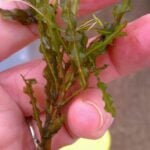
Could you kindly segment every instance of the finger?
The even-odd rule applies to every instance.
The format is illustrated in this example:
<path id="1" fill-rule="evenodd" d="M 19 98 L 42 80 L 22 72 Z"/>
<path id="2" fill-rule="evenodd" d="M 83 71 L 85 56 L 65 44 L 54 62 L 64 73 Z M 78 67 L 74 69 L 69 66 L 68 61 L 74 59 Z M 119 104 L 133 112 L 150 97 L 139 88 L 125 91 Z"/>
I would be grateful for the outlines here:
<path id="1" fill-rule="evenodd" d="M 104 109 L 104 101 L 102 100 L 102 96 L 101 92 L 97 89 L 96 88 L 92 88 L 84 91 L 76 97 L 74 99 L 65 109 L 67 116 L 67 121 L 66 126 L 68 130 L 71 134 L 74 137 L 93 138 L 97 138 L 103 135 L 110 126 L 113 120 L 113 119 L 110 113 L 106 112 Z"/>
<path id="2" fill-rule="evenodd" d="M 111 59 L 116 69 L 121 76 L 124 75 L 126 75 L 132 72 L 134 72 L 144 67 L 146 67 L 150 66 L 150 48 L 149 50 L 150 44 L 150 37 L 148 33 L 150 32 L 150 14 L 149 14 L 142 17 L 134 22 L 129 24 L 127 29 L 126 27 L 125 32 L 129 33 L 128 34 L 127 36 L 120 38 L 117 40 L 113 47 L 111 47 L 109 51 Z M 124 44 L 125 42 L 126 44 L 126 45 Z"/>
<path id="3" fill-rule="evenodd" d="M 37 27 L 34 25 L 25 26 L 20 24 L 20 23 L 8 21 L 3 20 L 1 14 L 0 16 L 0 37 L 1 41 L 0 46 L 1 51 L 0 52 L 0 61 L 1 61 L 12 54 L 18 50 L 19 50 L 25 46 L 30 43 L 38 37 L 37 35 L 38 35 Z M 7 2 L 1 1 L 0 4 L 0 8 L 7 9 L 12 9 L 17 8 L 24 9 L 25 7 L 26 6 L 18 2 Z"/>
<path id="4" fill-rule="evenodd" d="M 76 141 L 78 139 L 76 138 L 71 136 L 69 132 L 67 130 L 65 126 L 62 126 L 60 130 L 53 136 L 51 145 L 51 149 L 53 150 L 57 150 L 62 147 L 68 145 L 69 145 Z M 40 141 L 41 138 L 40 137 L 39 130 L 37 126 L 37 122 L 36 124 L 35 120 L 31 120 L 31 125 L 32 125 L 37 139 Z M 45 117 L 44 114 L 41 114 L 40 118 L 42 119 L 40 120 L 44 120 Z"/>
<path id="5" fill-rule="evenodd" d="M 18 50 L 19 50 L 25 46 L 26 45 L 30 43 L 38 37 L 38 32 L 36 27 L 35 26 L 35 25 L 26 26 L 20 25 L 22 24 L 2 20 L 0 16 L 0 37 L 1 41 L 0 48 L 1 49 L 0 54 L 0 61 L 4 59 Z M 118 0 L 107 0 L 103 1 L 95 0 L 94 2 L 89 0 L 82 0 L 81 3 L 80 12 L 79 14 L 80 16 L 85 15 L 103 7 L 105 7 L 117 1 Z M 12 9 L 17 7 L 22 8 L 23 6 L 18 4 L 20 4 L 21 3 L 14 2 L 8 3 L 0 2 L 0 8 L 8 9 Z"/>
<path id="6" fill-rule="evenodd" d="M 8 70 L 5 72 L 0 73 L 0 85 L 8 92 L 11 97 L 19 106 L 24 114 L 24 116 L 28 117 L 32 115 L 32 108 L 30 102 L 29 104 L 30 98 L 24 93 L 23 89 L 25 86 L 25 84 L 21 76 L 22 75 L 25 77 L 23 78 L 29 79 L 36 78 L 38 84 L 34 85 L 35 95 L 39 101 L 41 109 L 43 109 L 44 105 L 44 101 L 45 97 L 43 89 L 44 89 L 45 80 L 44 79 L 42 75 L 43 74 L 44 64 L 41 60 L 36 60 L 36 61 L 21 65 L 12 69 Z M 3 81 L 4 80 L 6 81 Z"/>
<path id="7" fill-rule="evenodd" d="M 65 126 L 61 126 L 63 127 L 58 131 L 59 132 L 55 134 L 52 140 L 52 150 L 57 150 L 65 146 L 73 144 L 77 139 L 77 138 L 71 136 L 69 132 L 68 131 Z"/>
<path id="8" fill-rule="evenodd" d="M 81 0 L 79 12 L 79 15 L 83 16 L 91 13 L 98 10 L 113 4 L 119 1 L 117 0 L 105 0 L 101 1 L 97 0 Z"/>
<path id="9" fill-rule="evenodd" d="M 0 19 L 0 37 L 1 41 L 0 46 L 0 61 L 1 61 L 9 56 L 18 50 L 19 50 L 25 46 L 30 43 L 37 38 L 36 28 L 35 25 L 31 25 L 27 27 L 28 26 L 24 26 L 18 23 L 11 22 L 5 21 Z"/>
<path id="10" fill-rule="evenodd" d="M 3 150 L 11 150 L 9 149 L 18 150 L 22 150 L 20 149 L 29 150 L 34 150 L 34 147 L 32 139 L 28 128 L 26 122 L 22 113 L 14 101 L 13 102 L 8 94 L 0 87 L 0 140 L 0 149 Z"/>
<path id="11" fill-rule="evenodd" d="M 103 81 L 108 82 L 112 81 L 113 80 L 129 74 L 139 70 L 143 68 L 148 67 L 150 66 L 150 48 L 149 50 L 150 44 L 150 37 L 148 33 L 150 32 L 150 14 L 148 14 L 144 16 L 131 23 L 130 22 L 124 31 L 128 34 L 125 36 L 121 37 L 116 40 L 105 55 L 98 57 L 97 62 L 97 64 L 99 67 L 105 64 L 109 64 L 109 67 L 102 72 L 100 77 Z M 91 86 L 95 86 L 96 82 L 96 80 L 92 75 L 89 82 Z"/>

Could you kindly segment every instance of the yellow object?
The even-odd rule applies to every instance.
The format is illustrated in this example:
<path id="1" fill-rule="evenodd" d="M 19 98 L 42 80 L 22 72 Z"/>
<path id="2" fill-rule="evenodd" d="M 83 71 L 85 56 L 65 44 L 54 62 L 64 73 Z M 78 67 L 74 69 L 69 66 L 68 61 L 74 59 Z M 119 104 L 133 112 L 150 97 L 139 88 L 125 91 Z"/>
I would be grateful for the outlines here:
<path id="1" fill-rule="evenodd" d="M 82 139 L 82 138 L 78 140 L 78 141 L 73 144 L 69 146 L 67 146 L 59 150 L 110 150 L 111 142 L 111 137 L 109 131 L 107 131 L 105 135 L 99 139 L 97 140 Z"/>

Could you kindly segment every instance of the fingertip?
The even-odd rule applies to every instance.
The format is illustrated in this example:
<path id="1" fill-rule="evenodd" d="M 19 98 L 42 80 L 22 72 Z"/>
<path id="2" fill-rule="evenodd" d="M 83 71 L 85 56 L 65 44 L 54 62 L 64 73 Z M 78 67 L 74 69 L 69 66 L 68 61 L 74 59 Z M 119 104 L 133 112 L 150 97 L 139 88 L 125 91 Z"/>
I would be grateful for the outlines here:
<path id="1" fill-rule="evenodd" d="M 100 93 L 99 90 L 93 89 L 95 90 L 90 90 L 92 89 L 88 90 L 87 90 L 84 92 L 77 98 L 73 101 L 69 107 L 67 115 L 68 122 L 67 122 L 70 133 L 74 136 L 79 137 L 87 138 L 91 138 L 93 139 L 98 138 L 103 135 L 108 128 L 109 128 L 113 121 L 113 119 L 109 113 L 105 112 L 104 108 L 104 104 L 100 96 L 102 95 L 97 93 Z"/>
<path id="2" fill-rule="evenodd" d="M 137 41 L 138 41 L 140 46 L 144 51 L 145 49 L 146 54 L 148 52 L 150 54 L 149 48 L 150 46 L 150 37 L 148 33 L 150 33 L 150 14 L 148 14 L 144 16 L 139 19 L 136 20 L 138 21 L 132 22 L 134 23 L 130 25 L 129 28 L 135 28 L 135 30 L 133 32 L 133 36 L 135 36 Z M 132 34 L 132 31 L 131 32 Z"/>
<path id="3" fill-rule="evenodd" d="M 95 137 L 95 130 L 98 130 L 99 125 L 103 124 L 102 123 L 101 119 L 98 112 L 97 111 L 93 106 L 87 103 L 85 103 L 80 100 L 79 100 L 72 104 L 68 114 L 69 124 L 70 129 L 73 134 L 75 134 L 75 136 L 80 137 L 91 138 Z"/>
<path id="4" fill-rule="evenodd" d="M 136 71 L 145 67 L 148 67 L 150 64 L 150 53 L 149 49 L 150 45 L 150 35 L 149 37 L 150 29 L 150 14 L 148 14 L 144 16 L 128 24 L 128 25 L 125 30 L 125 32 L 128 34 L 125 36 L 121 37 L 117 39 L 112 47 L 111 47 L 109 52 L 111 60 L 116 69 L 119 73 L 120 75 L 124 75 L 123 76 Z"/>
<path id="5" fill-rule="evenodd" d="M 104 1 L 94 0 L 90 1 L 92 0 L 81 0 L 81 3 L 79 13 L 80 16 L 84 16 L 85 15 L 93 12 L 97 10 L 99 10 L 115 3 L 119 1 L 117 0 L 104 0 L 106 1 L 102 0 Z"/>

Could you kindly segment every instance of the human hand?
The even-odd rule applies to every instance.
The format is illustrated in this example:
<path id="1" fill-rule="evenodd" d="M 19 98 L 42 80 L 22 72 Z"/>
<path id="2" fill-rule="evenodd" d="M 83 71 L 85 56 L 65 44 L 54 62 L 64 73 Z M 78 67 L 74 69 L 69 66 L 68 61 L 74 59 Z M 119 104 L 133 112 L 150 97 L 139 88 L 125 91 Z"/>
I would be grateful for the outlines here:
<path id="1" fill-rule="evenodd" d="M 32 117 L 32 109 L 29 103 L 29 99 L 23 92 L 23 88 L 24 84 L 19 74 L 24 74 L 26 78 L 35 78 L 39 81 L 35 88 L 36 96 L 38 97 L 41 109 L 41 117 L 43 116 L 42 112 L 44 95 L 42 91 L 43 91 L 44 80 L 41 75 L 44 65 L 41 60 L 37 60 L 0 73 L 0 112 L 0 146 L 2 150 L 12 149 L 16 150 L 25 149 L 33 150 L 34 148 L 32 137 L 25 119 Z M 53 139 L 53 150 L 56 150 L 60 147 L 70 144 L 80 137 L 93 138 L 99 138 L 109 127 L 114 119 L 109 114 L 104 111 L 104 105 L 101 99 L 101 94 L 95 85 L 95 80 L 92 76 L 89 80 L 89 88 L 76 97 L 68 106 L 63 109 L 66 115 L 66 122 L 65 124 Z M 148 34 L 150 30 L 150 14 L 143 17 L 128 25 L 125 29 L 128 35 L 119 39 L 115 42 L 113 47 L 111 47 L 109 53 L 102 56 L 97 59 L 97 65 L 100 66 L 103 64 L 109 64 L 109 66 L 101 75 L 101 79 L 106 82 L 119 78 L 122 76 L 130 73 L 144 67 L 149 66 L 150 62 L 149 48 L 150 46 L 150 38 Z M 0 60 L 4 59 L 32 41 L 37 38 L 36 29 L 34 25 L 32 25 L 28 28 L 17 23 L 7 22 L 0 19 L 0 29 L 1 31 L 0 36 L 1 40 L 0 49 Z M 90 12 L 105 6 L 106 5 L 116 1 L 107 0 L 103 2 L 99 2 L 95 0 L 95 2 L 88 0 L 82 0 L 81 5 L 80 14 L 83 15 Z M 33 122 L 35 131 L 37 130 L 35 123 L 31 120 Z M 88 5 L 89 5 L 91 9 L 90 11 Z"/>

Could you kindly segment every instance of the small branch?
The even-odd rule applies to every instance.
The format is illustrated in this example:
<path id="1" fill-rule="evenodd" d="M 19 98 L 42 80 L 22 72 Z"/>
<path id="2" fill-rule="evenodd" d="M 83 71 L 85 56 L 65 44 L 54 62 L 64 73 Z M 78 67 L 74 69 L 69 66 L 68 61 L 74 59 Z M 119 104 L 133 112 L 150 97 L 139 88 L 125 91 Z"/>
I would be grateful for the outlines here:
<path id="1" fill-rule="evenodd" d="M 22 74 L 21 76 L 23 79 L 26 85 L 26 87 L 24 87 L 24 91 L 30 98 L 30 103 L 32 104 L 33 112 L 33 117 L 37 124 L 40 134 L 41 136 L 43 133 L 42 122 L 40 118 L 40 111 L 38 107 L 37 106 L 37 100 L 35 96 L 34 97 L 33 85 L 37 83 L 38 82 L 34 79 L 25 79 L 25 78 Z"/>

